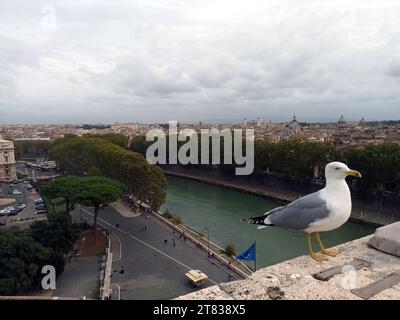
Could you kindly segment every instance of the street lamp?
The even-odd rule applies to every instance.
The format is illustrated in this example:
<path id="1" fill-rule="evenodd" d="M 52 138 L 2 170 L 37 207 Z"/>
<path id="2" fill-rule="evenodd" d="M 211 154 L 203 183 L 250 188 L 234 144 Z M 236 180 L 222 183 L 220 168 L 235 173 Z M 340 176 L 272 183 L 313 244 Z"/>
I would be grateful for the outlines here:
<path id="1" fill-rule="evenodd" d="M 209 232 L 209 228 L 208 225 L 205 229 L 207 232 L 208 248 L 208 258 L 210 258 L 210 241 Z"/>

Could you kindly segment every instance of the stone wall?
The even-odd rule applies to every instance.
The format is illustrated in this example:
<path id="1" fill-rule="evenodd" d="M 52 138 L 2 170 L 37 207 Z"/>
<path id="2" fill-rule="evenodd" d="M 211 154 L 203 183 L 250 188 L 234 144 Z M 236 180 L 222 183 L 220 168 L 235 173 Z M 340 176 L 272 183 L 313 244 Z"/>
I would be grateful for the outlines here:
<path id="1" fill-rule="evenodd" d="M 400 257 L 382 252 L 368 245 L 373 236 L 370 236 L 343 244 L 337 247 L 341 254 L 336 257 L 331 257 L 322 263 L 317 262 L 308 256 L 303 256 L 290 260 L 259 270 L 247 279 L 217 285 L 177 298 L 179 300 L 221 300 L 232 299 L 236 300 L 307 299 L 348 299 L 355 300 L 362 299 L 355 290 L 372 285 L 372 289 L 376 282 L 394 275 L 400 276 Z M 370 299 L 400 299 L 400 282 L 373 295 Z M 341 271 L 326 281 L 318 280 L 314 275 L 336 267 Z M 362 261 L 358 269 L 349 264 L 355 261 Z M 400 230 L 400 223 L 395 226 Z M 400 241 L 395 245 L 400 246 Z M 382 236 L 382 232 L 376 232 Z M 393 239 L 388 240 L 393 243 Z"/>

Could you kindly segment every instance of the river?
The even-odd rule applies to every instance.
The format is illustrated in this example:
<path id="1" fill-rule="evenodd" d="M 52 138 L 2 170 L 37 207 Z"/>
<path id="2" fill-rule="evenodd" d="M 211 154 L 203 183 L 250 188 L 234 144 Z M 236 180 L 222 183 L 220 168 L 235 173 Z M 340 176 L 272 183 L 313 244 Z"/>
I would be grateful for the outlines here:
<path id="1" fill-rule="evenodd" d="M 260 230 L 255 226 L 241 221 L 242 218 L 260 215 L 279 205 L 275 202 L 258 196 L 240 192 L 183 178 L 168 176 L 169 185 L 166 201 L 160 210 L 163 211 L 167 208 L 180 215 L 184 224 L 196 231 L 205 235 L 207 234 L 206 228 L 209 228 L 210 240 L 224 248 L 229 244 L 233 244 L 238 254 L 244 251 L 255 241 L 257 249 L 257 268 L 264 267 L 308 253 L 304 232 L 287 230 L 272 227 Z M 371 226 L 349 221 L 339 229 L 329 232 L 321 233 L 321 237 L 326 247 L 333 246 L 368 235 L 373 233 L 375 229 Z M 318 248 L 316 242 L 313 247 Z"/>

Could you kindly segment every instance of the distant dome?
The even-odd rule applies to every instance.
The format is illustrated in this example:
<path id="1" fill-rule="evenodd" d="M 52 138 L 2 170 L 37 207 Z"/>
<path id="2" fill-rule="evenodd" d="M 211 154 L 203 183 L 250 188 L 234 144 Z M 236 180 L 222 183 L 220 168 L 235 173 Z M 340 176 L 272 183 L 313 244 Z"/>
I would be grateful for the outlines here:
<path id="1" fill-rule="evenodd" d="M 338 122 L 338 128 L 341 129 L 346 129 L 347 125 L 347 123 L 343 115 L 342 114 Z"/>

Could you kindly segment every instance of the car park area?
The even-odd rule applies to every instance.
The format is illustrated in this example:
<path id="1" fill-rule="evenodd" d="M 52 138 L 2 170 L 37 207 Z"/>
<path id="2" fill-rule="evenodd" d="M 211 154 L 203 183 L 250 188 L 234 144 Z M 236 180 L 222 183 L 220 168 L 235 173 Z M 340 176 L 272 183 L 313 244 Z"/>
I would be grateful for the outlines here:
<path id="1" fill-rule="evenodd" d="M 10 201 L 2 201 L 5 203 L 0 206 L 0 226 L 14 222 L 27 220 L 33 218 L 43 217 L 47 213 L 45 205 L 43 201 L 28 180 L 24 181 L 19 181 L 17 180 L 10 183 L 4 182 L 0 183 L 0 199 L 6 200 Z"/>

